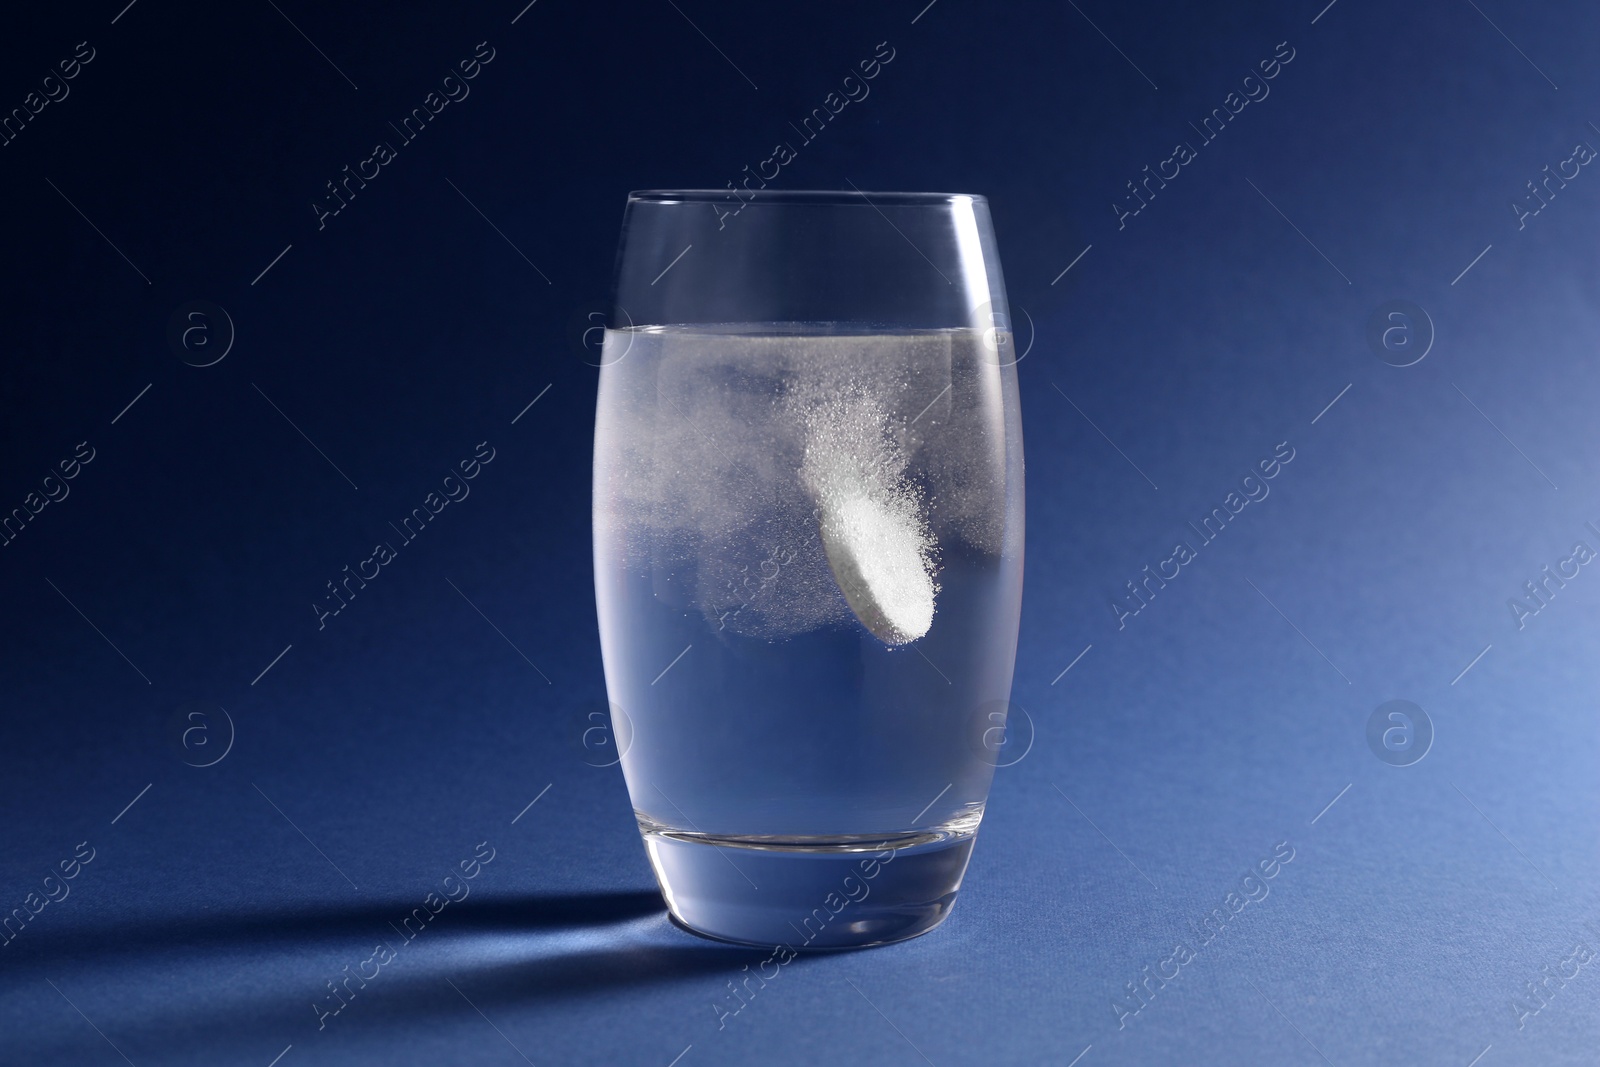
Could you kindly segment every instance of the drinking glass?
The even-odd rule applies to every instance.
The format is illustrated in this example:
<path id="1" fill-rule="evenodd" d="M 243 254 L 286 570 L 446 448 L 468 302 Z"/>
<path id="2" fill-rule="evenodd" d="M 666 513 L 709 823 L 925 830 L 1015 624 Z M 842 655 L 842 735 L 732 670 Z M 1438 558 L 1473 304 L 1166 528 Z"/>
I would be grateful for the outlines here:
<path id="1" fill-rule="evenodd" d="M 1023 459 L 1012 332 L 987 203 L 981 195 L 681 190 L 631 193 L 624 214 L 613 305 L 602 350 L 594 460 L 593 522 L 597 606 L 606 679 L 624 775 L 652 866 L 673 920 L 691 931 L 726 941 L 801 950 L 881 944 L 928 932 L 951 911 L 982 819 L 1008 707 L 1019 621 L 1023 554 Z"/>

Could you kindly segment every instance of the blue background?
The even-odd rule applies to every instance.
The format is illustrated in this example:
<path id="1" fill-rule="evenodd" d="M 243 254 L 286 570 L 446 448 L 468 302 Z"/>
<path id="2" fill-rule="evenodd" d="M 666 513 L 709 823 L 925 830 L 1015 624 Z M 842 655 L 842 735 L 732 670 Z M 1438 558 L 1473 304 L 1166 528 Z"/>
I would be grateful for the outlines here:
<path id="1" fill-rule="evenodd" d="M 14 108 L 84 39 L 95 57 L 0 153 L 6 215 L 0 509 L 9 514 L 84 440 L 95 457 L 0 553 L 0 910 L 10 913 L 84 840 L 95 858 L 0 951 L 0 1062 L 77 1064 L 718 1063 L 1441 1064 L 1592 1063 L 1600 1042 L 1600 972 L 1588 965 L 1521 1017 L 1513 1002 L 1583 945 L 1600 952 L 1596 697 L 1600 575 L 1587 565 L 1521 626 L 1507 603 L 1581 541 L 1600 549 L 1596 248 L 1600 178 L 1587 166 L 1534 217 L 1527 183 L 1600 138 L 1599 13 L 1583 4 L 1305 2 L 1203 6 L 896 4 L 536 3 L 190 7 L 110 0 L 11 21 L 0 47 L 0 107 Z M 958 907 L 933 935 L 890 948 L 797 959 L 720 1029 L 712 1003 L 765 954 L 694 939 L 665 920 L 618 771 L 586 732 L 605 705 L 592 598 L 588 506 L 595 371 L 572 326 L 605 302 L 626 190 L 734 181 L 886 40 L 895 58 L 774 183 L 781 188 L 946 189 L 989 196 L 1018 327 L 1029 488 L 1028 560 L 1012 734 Z M 1120 630 L 1111 602 L 1283 441 L 1296 457 L 1199 557 Z M 496 458 L 397 560 L 319 631 L 312 604 L 484 440 Z M 495 852 L 471 888 L 320 1031 L 315 1004 L 484 840 Z M 483 40 L 495 58 L 323 229 L 310 205 Z M 1282 41 L 1294 58 L 1139 214 L 1117 221 L 1126 183 L 1166 157 Z M 1112 1005 L 1285 840 L 1295 859 L 1136 1015 Z M 1436 735 L 1420 763 L 1389 766 L 1366 743 L 1367 718 L 1390 698 L 1420 704 Z M 1395 299 L 1426 310 L 1408 336 L 1428 354 L 1411 367 L 1366 340 L 1373 311 Z M 168 322 L 191 300 L 222 306 L 237 335 L 217 364 L 228 326 L 212 312 L 189 350 L 168 342 Z"/>

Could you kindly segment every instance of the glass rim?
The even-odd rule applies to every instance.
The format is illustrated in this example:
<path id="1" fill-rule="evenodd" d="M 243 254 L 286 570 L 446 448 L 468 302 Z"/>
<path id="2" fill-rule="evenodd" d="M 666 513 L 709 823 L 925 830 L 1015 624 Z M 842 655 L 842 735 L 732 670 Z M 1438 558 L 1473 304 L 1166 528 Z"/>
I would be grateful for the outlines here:
<path id="1" fill-rule="evenodd" d="M 630 191 L 627 202 L 662 204 L 687 203 L 726 203 L 735 197 L 747 204 L 762 201 L 781 203 L 835 205 L 855 205 L 934 206 L 962 202 L 987 204 L 987 198 L 980 194 L 934 192 L 839 190 L 803 189 L 797 190 L 745 189 L 737 191 L 726 189 L 647 189 Z"/>

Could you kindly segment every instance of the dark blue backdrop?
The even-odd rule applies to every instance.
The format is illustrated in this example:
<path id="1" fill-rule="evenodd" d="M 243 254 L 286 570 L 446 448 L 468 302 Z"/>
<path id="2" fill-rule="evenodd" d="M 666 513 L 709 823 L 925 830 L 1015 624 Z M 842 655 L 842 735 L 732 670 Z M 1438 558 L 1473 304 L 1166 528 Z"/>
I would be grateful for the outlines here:
<path id="1" fill-rule="evenodd" d="M 6 259 L 0 412 L 1 642 L 0 1062 L 84 1064 L 674 1063 L 1511 1064 L 1592 1063 L 1600 1036 L 1596 685 L 1600 621 L 1597 277 L 1600 17 L 1591 6 L 1448 0 L 1399 7 L 1358 0 L 1203 6 L 925 2 L 759 6 L 690 1 L 321 7 L 283 0 L 209 7 L 112 0 L 9 19 L 0 47 Z M 799 147 L 776 187 L 978 191 L 990 197 L 1019 333 L 1030 495 L 1026 588 L 1013 735 L 958 908 L 940 931 L 894 948 L 797 960 L 719 1027 L 714 1003 L 765 954 L 698 941 L 665 921 L 618 772 L 592 728 L 605 704 L 592 601 L 588 505 L 595 372 L 573 329 L 606 296 L 625 191 L 739 181 L 783 140 Z M 791 130 L 882 45 L 894 56 L 810 144 Z M 328 588 L 382 540 L 399 550 L 335 616 Z M 409 544 L 389 527 L 445 489 L 458 496 Z M 1292 454 L 1257 501 L 1227 497 L 1274 450 Z M 1137 602 L 1125 584 L 1161 567 L 1183 540 L 1195 556 Z M 1411 731 L 1368 743 L 1375 710 L 1409 700 Z M 1216 507 L 1237 512 L 1209 545 L 1191 527 Z M 442 909 L 412 942 L 397 927 L 417 907 Z M 466 864 L 470 897 L 448 903 L 443 878 Z M 468 483 L 444 478 L 474 454 L 492 456 Z M 378 973 L 343 1003 L 329 983 Z"/>

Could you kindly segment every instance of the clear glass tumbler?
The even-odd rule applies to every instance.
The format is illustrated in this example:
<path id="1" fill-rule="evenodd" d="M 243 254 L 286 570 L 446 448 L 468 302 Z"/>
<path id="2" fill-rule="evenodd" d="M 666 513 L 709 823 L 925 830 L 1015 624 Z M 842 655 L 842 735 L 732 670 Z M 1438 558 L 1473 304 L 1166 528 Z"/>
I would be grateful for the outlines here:
<path id="1" fill-rule="evenodd" d="M 875 945 L 926 933 L 951 911 L 987 801 L 1010 692 L 1018 629 L 1023 559 L 1023 459 L 1015 362 L 1002 276 L 985 198 L 944 193 L 636 191 L 624 213 L 614 304 L 602 354 L 594 460 L 593 522 L 597 603 L 605 671 L 623 769 L 647 851 L 673 919 L 713 939 L 794 949 Z"/>

